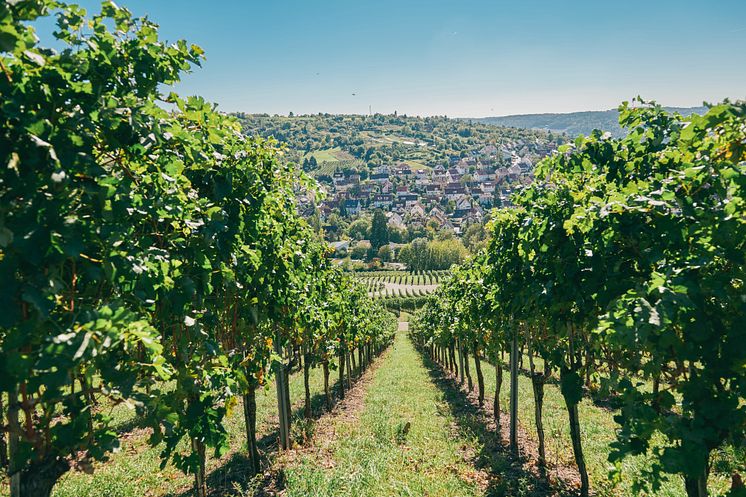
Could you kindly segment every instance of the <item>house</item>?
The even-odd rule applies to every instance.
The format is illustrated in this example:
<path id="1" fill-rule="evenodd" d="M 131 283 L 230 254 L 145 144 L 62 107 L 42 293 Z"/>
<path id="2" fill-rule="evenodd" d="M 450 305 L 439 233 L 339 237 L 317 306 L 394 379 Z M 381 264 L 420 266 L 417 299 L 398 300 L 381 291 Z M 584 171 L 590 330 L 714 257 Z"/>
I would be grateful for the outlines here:
<path id="1" fill-rule="evenodd" d="M 490 207 L 491 206 L 493 202 L 493 198 L 492 194 L 482 193 L 478 195 L 477 200 L 479 204 L 486 207 Z"/>
<path id="2" fill-rule="evenodd" d="M 481 156 L 487 157 L 491 157 L 496 156 L 498 151 L 496 147 L 493 145 L 487 145 L 482 148 L 479 152 Z"/>
<path id="3" fill-rule="evenodd" d="M 373 196 L 371 205 L 375 208 L 382 208 L 386 209 L 390 208 L 394 200 L 393 195 L 389 194 L 385 194 L 377 194 Z"/>
<path id="4" fill-rule="evenodd" d="M 376 182 L 381 183 L 385 182 L 389 180 L 389 173 L 387 172 L 375 172 L 370 175 L 370 180 Z"/>
<path id="5" fill-rule="evenodd" d="M 360 213 L 361 209 L 361 202 L 357 199 L 349 199 L 345 201 L 345 209 L 349 217 L 350 216 L 354 216 Z"/>
<path id="6" fill-rule="evenodd" d="M 388 221 L 387 219 L 387 226 L 391 228 L 401 229 L 405 229 L 406 227 L 404 223 L 403 218 L 397 213 L 391 212 L 387 214 Z"/>
<path id="7" fill-rule="evenodd" d="M 437 165 L 433 170 L 432 175 L 433 179 L 437 180 L 439 179 L 443 179 L 447 178 L 448 170 L 447 172 L 446 168 L 441 165 Z"/>
<path id="8" fill-rule="evenodd" d="M 486 169 L 478 169 L 474 175 L 474 179 L 479 182 L 486 181 L 493 179 L 495 175 L 490 170 Z"/>
<path id="9" fill-rule="evenodd" d="M 462 196 L 457 200 L 454 212 L 454 217 L 458 218 L 462 218 L 466 216 L 473 208 L 471 200 L 467 196 Z"/>
<path id="10" fill-rule="evenodd" d="M 345 192 L 347 191 L 354 186 L 347 178 L 343 178 L 341 181 L 335 184 L 337 192 Z"/>
<path id="11" fill-rule="evenodd" d="M 425 193 L 429 195 L 434 194 L 440 194 L 444 191 L 443 190 L 442 186 L 439 184 L 430 183 L 425 186 Z"/>
<path id="12" fill-rule="evenodd" d="M 456 202 L 456 210 L 459 211 L 459 210 L 466 211 L 470 211 L 472 207 L 471 200 L 470 198 L 465 195 L 462 195 Z M 460 217 L 462 216 L 457 216 Z"/>
<path id="13" fill-rule="evenodd" d="M 342 257 L 346 256 L 350 248 L 350 244 L 349 240 L 342 240 L 344 241 L 332 242 L 331 245 L 334 250 L 334 255 L 338 257 Z"/>
<path id="14" fill-rule="evenodd" d="M 463 216 L 466 223 L 471 224 L 480 223 L 484 217 L 482 209 L 478 206 L 474 206 L 474 208 L 469 211 Z"/>
<path id="15" fill-rule="evenodd" d="M 397 200 L 404 203 L 404 206 L 408 208 L 413 206 L 418 200 L 418 196 L 415 194 L 406 192 L 408 193 L 397 193 Z"/>
<path id="16" fill-rule="evenodd" d="M 351 197 L 353 199 L 359 200 L 362 206 L 365 206 L 369 204 L 370 200 L 371 194 L 368 192 L 359 191 L 359 192 Z"/>
<path id="17" fill-rule="evenodd" d="M 437 208 L 432 208 L 429 214 L 429 221 L 435 222 L 437 225 L 442 226 L 448 223 L 448 218 L 445 213 L 441 210 Z"/>
<path id="18" fill-rule="evenodd" d="M 420 221 L 424 220 L 426 216 L 424 207 L 418 202 L 416 202 L 409 207 L 408 215 L 411 220 L 420 220 Z"/>
<path id="19" fill-rule="evenodd" d="M 480 188 L 482 192 L 486 194 L 490 194 L 494 193 L 495 189 L 496 186 L 494 182 L 488 181 L 484 181 L 486 182 L 481 183 Z"/>
<path id="20" fill-rule="evenodd" d="M 469 181 L 469 182 L 462 183 L 467 191 L 467 192 L 476 190 L 480 188 L 480 183 L 476 181 Z"/>
<path id="21" fill-rule="evenodd" d="M 465 188 L 459 183 L 449 183 L 445 188 L 444 192 L 446 197 L 450 200 L 455 200 L 459 197 L 465 194 L 466 192 Z"/>
<path id="22" fill-rule="evenodd" d="M 422 169 L 419 169 L 415 174 L 415 184 L 419 186 L 423 186 L 430 183 L 430 174 L 426 171 Z"/>
<path id="23" fill-rule="evenodd" d="M 392 182 L 388 180 L 387 180 L 381 184 L 381 192 L 384 193 L 391 193 L 393 192 L 395 188 Z"/>

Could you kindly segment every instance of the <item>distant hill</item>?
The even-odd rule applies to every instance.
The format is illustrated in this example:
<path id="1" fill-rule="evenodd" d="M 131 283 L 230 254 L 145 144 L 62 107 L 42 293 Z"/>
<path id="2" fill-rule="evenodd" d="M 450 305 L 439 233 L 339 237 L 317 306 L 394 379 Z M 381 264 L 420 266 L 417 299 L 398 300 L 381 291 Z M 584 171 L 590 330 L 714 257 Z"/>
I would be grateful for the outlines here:
<path id="1" fill-rule="evenodd" d="M 581 134 L 587 135 L 595 129 L 611 132 L 615 136 L 624 136 L 625 132 L 618 124 L 619 112 L 615 109 L 602 111 L 590 111 L 567 113 L 530 114 L 468 119 L 471 121 L 502 126 L 529 129 L 538 129 L 564 133 L 574 137 Z M 665 107 L 669 112 L 677 112 L 685 116 L 706 112 L 707 107 Z"/>
<path id="2" fill-rule="evenodd" d="M 494 126 L 483 123 L 439 117 L 418 117 L 402 115 L 340 115 L 326 114 L 282 116 L 275 115 L 236 113 L 245 133 L 250 136 L 273 137 L 285 145 L 284 157 L 300 165 L 313 176 L 331 178 L 335 171 L 357 171 L 365 177 L 373 170 L 382 165 L 391 166 L 405 164 L 412 170 L 426 169 L 438 165 L 450 166 L 453 161 L 464 157 L 491 156 L 484 149 L 494 148 L 493 154 L 509 164 L 512 158 L 503 156 L 505 151 L 513 152 L 534 164 L 566 141 L 566 137 L 557 133 L 552 137 L 542 130 Z"/>

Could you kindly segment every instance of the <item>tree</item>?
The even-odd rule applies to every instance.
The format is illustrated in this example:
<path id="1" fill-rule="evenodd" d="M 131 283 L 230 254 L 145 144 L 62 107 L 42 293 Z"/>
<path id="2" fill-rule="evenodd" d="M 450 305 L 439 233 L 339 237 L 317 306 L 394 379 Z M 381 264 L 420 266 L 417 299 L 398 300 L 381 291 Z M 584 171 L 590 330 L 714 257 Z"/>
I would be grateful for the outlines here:
<path id="1" fill-rule="evenodd" d="M 488 239 L 488 233 L 483 223 L 476 223 L 468 226 L 463 237 L 463 243 L 471 253 L 478 253 L 481 249 L 486 248 Z"/>
<path id="2" fill-rule="evenodd" d="M 381 261 L 386 262 L 387 262 L 391 261 L 392 257 L 392 253 L 391 249 L 389 245 L 385 245 L 381 247 L 380 247 L 377 253 L 377 257 L 381 259 Z"/>
<path id="3" fill-rule="evenodd" d="M 373 250 L 377 251 L 381 247 L 389 243 L 389 234 L 388 230 L 387 219 L 384 213 L 381 209 L 376 209 L 371 223 L 370 234 L 370 240 Z"/>
<path id="4" fill-rule="evenodd" d="M 368 255 L 371 250 L 371 244 L 367 242 L 357 242 L 352 248 L 350 252 L 352 258 L 357 259 L 364 259 L 368 258 Z"/>
<path id="5" fill-rule="evenodd" d="M 354 240 L 361 240 L 368 239 L 371 232 L 371 220 L 367 217 L 361 217 L 350 224 L 347 231 L 349 236 Z"/>

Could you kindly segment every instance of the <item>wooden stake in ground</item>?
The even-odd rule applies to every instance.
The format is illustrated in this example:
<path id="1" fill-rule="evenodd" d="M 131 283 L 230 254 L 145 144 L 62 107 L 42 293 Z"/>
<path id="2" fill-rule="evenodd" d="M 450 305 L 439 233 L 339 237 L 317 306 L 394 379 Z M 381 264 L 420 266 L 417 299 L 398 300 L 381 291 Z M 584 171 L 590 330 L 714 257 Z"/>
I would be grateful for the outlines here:
<path id="1" fill-rule="evenodd" d="M 496 383 L 493 407 L 493 414 L 496 426 L 499 435 L 501 429 L 501 425 L 500 421 L 501 417 L 500 404 L 500 394 L 503 381 L 503 372 L 501 359 L 496 353 L 495 363 L 496 379 Z"/>
<path id="2" fill-rule="evenodd" d="M 484 379 L 482 372 L 479 348 L 475 342 L 473 346 L 474 350 L 475 366 L 477 376 L 478 390 L 478 398 L 479 406 L 482 407 L 484 403 L 485 392 Z"/>
<path id="3" fill-rule="evenodd" d="M 250 379 L 251 383 L 249 387 L 249 391 L 243 397 L 244 417 L 246 429 L 247 443 L 247 448 L 253 472 L 256 475 L 260 470 L 260 466 L 259 455 L 256 437 L 256 415 L 257 411 L 256 400 L 256 387 L 253 382 L 256 380 Z"/>
<path id="4" fill-rule="evenodd" d="M 581 479 L 581 497 L 588 497 L 589 493 L 589 480 L 582 445 L 578 408 L 578 404 L 582 394 L 582 381 L 578 374 L 578 364 L 575 354 L 575 331 L 573 323 L 568 323 L 569 341 L 569 356 L 568 360 L 569 366 L 561 369 L 561 378 L 562 392 L 568 411 L 571 437 L 575 459 Z"/>
<path id="5" fill-rule="evenodd" d="M 459 368 L 459 374 L 460 376 L 459 385 L 463 387 L 464 381 L 465 369 L 464 365 L 464 361 L 463 350 L 459 340 L 458 346 Z"/>
<path id="6" fill-rule="evenodd" d="M 275 363 L 276 389 L 278 403 L 279 425 L 279 446 L 283 449 L 289 449 L 291 444 L 290 435 L 290 407 L 288 404 L 289 394 L 286 390 L 288 386 L 286 369 L 283 358 Z M 283 351 L 280 343 L 280 331 L 278 327 L 275 343 L 275 351 L 281 357 L 283 357 Z"/>
<path id="7" fill-rule="evenodd" d="M 514 332 L 511 349 L 510 364 L 511 371 L 510 386 L 510 448 L 513 455 L 518 457 L 518 443 L 517 439 L 518 419 L 518 338 Z"/>

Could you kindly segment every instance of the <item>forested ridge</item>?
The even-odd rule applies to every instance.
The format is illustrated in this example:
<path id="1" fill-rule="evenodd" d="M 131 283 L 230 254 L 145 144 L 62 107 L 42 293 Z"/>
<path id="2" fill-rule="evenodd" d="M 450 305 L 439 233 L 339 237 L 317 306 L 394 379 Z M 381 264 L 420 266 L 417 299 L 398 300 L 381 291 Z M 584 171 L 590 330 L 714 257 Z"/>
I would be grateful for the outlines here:
<path id="1" fill-rule="evenodd" d="M 620 112 L 616 109 L 600 111 L 591 111 L 559 113 L 524 114 L 494 117 L 487 117 L 471 119 L 469 121 L 500 126 L 521 128 L 543 130 L 566 134 L 571 138 L 581 135 L 589 135 L 595 130 L 612 133 L 615 137 L 623 137 L 627 131 L 619 123 Z M 665 107 L 666 112 L 677 113 L 687 116 L 694 114 L 701 115 L 707 111 L 707 107 Z"/>
<path id="2" fill-rule="evenodd" d="M 444 116 L 424 117 L 376 114 L 368 116 L 362 115 L 336 115 L 326 114 L 295 116 L 275 116 L 251 114 L 237 114 L 246 133 L 263 137 L 272 137 L 288 145 L 288 157 L 312 170 L 316 169 L 304 161 L 319 151 L 328 151 L 324 154 L 317 154 L 317 167 L 323 162 L 341 162 L 352 168 L 365 169 L 402 162 L 410 163 L 415 167 L 431 167 L 439 164 L 448 166 L 451 158 L 465 157 L 489 145 L 514 147 L 518 141 L 533 158 L 543 155 L 565 141 L 562 135 L 536 131 L 500 127 L 451 119 Z"/>

